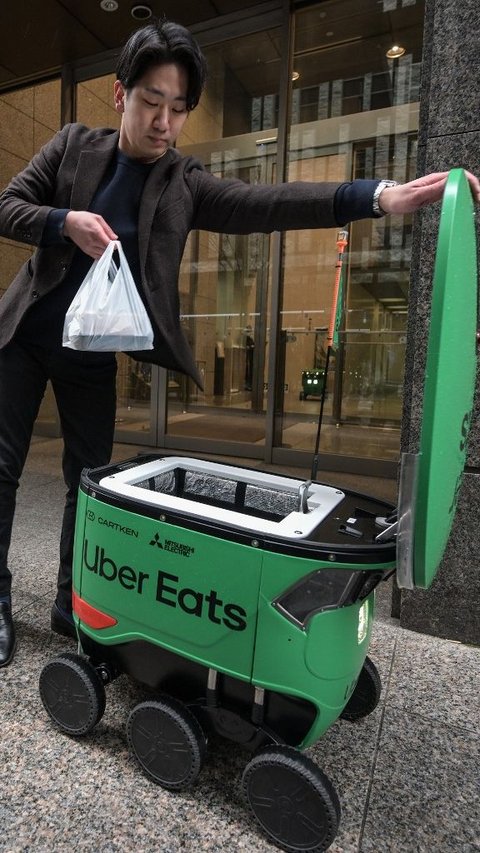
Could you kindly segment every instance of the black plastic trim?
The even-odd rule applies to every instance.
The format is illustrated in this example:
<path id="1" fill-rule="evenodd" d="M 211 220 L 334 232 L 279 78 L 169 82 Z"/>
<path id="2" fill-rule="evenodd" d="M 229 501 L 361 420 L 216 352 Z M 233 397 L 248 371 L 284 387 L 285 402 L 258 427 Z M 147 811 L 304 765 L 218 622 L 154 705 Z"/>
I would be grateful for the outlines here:
<path id="1" fill-rule="evenodd" d="M 369 571 L 365 570 L 360 571 L 353 569 L 348 570 L 338 569 L 333 566 L 331 571 L 344 572 L 348 574 L 356 572 L 356 576 L 353 582 L 351 576 L 347 580 L 344 590 L 339 596 L 337 601 L 322 606 L 314 607 L 308 612 L 303 620 L 298 618 L 291 613 L 283 603 L 288 595 L 306 584 L 316 572 L 312 572 L 292 585 L 272 602 L 273 607 L 283 616 L 302 630 L 306 629 L 311 618 L 317 614 L 322 612 L 341 609 L 352 605 L 359 601 L 364 601 L 374 590 L 379 583 L 388 579 L 392 573 L 392 569 L 383 570 L 379 569 Z"/>
<path id="2" fill-rule="evenodd" d="M 154 508 L 152 504 L 112 494 L 109 490 L 99 485 L 99 481 L 104 477 L 135 466 L 162 458 L 168 458 L 169 454 L 142 454 L 119 463 L 82 471 L 80 489 L 87 494 L 95 498 L 100 498 L 106 504 L 167 523 L 204 533 L 274 553 L 280 553 L 301 558 L 336 563 L 343 562 L 357 564 L 393 563 L 396 559 L 396 542 L 362 544 L 357 540 L 351 544 L 320 542 L 312 540 L 292 540 L 282 536 L 259 535 L 256 530 L 249 531 L 209 519 L 201 519 L 179 512 L 175 512 Z M 372 500 L 360 493 L 342 490 L 351 497 Z M 235 465 L 234 467 L 249 471 L 258 471 L 247 466 Z M 387 508 L 394 510 L 393 506 L 382 501 L 377 501 Z M 287 475 L 282 475 L 289 479 L 298 479 Z"/>

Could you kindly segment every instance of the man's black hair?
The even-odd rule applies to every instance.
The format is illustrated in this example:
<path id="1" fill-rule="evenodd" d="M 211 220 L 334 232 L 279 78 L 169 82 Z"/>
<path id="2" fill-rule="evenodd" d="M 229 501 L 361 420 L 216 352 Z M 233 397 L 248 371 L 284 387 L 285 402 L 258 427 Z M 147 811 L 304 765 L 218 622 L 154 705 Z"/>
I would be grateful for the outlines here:
<path id="1" fill-rule="evenodd" d="M 189 31 L 180 24 L 164 20 L 147 25 L 132 33 L 121 52 L 117 65 L 116 75 L 126 91 L 131 90 L 142 76 L 153 66 L 169 63 L 176 63 L 184 67 L 188 75 L 187 102 L 187 110 L 193 110 L 197 105 L 206 80 L 206 62 L 199 46 Z"/>

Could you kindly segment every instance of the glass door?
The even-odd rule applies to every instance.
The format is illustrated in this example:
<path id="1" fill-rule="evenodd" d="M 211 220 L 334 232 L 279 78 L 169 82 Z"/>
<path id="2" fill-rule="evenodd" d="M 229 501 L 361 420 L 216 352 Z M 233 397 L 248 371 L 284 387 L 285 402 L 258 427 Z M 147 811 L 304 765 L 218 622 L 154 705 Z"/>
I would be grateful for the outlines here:
<path id="1" fill-rule="evenodd" d="M 305 230 L 278 236 L 234 236 L 195 231 L 188 239 L 179 277 L 181 319 L 203 382 L 202 390 L 181 374 L 138 363 L 119 355 L 117 439 L 178 449 L 242 455 L 302 465 L 314 445 L 319 407 L 318 383 L 324 367 L 339 230 Z M 182 154 L 195 156 L 216 176 L 231 176 L 249 182 L 275 182 L 277 163 L 282 172 L 287 134 L 288 180 L 348 181 L 356 177 L 387 177 L 403 182 L 414 176 L 424 7 L 423 0 L 404 3 L 392 16 L 389 4 L 369 0 L 354 9 L 350 0 L 325 0 L 317 5 L 305 4 L 295 12 L 295 42 L 292 53 L 290 122 L 286 135 L 286 96 L 280 99 L 280 79 L 290 61 L 278 15 L 272 17 L 270 29 L 228 37 L 233 29 L 225 28 L 223 43 L 210 45 L 222 33 L 203 32 L 209 76 L 200 104 L 189 116 L 177 145 Z M 409 216 L 354 223 L 348 230 L 348 249 L 345 261 L 345 320 L 326 382 L 325 425 L 320 449 L 338 465 L 338 458 L 383 461 L 393 464 L 398 458 L 412 222 Z M 91 126 L 119 126 L 112 98 L 114 74 L 77 83 L 77 119 Z M 388 58 L 393 37 L 404 51 L 400 58 Z"/>
<path id="2" fill-rule="evenodd" d="M 269 323 L 268 305 L 271 282 L 270 237 L 260 234 L 244 236 L 194 232 L 190 236 L 184 256 L 179 283 L 183 326 L 193 350 L 197 366 L 203 379 L 203 390 L 177 372 L 169 372 L 167 386 L 166 446 L 200 447 L 200 440 L 205 449 L 230 452 L 238 445 L 249 444 L 248 455 L 260 457 L 264 455 Z M 249 183 L 272 183 L 275 179 L 276 131 L 278 120 L 278 91 L 281 66 L 280 29 L 276 28 L 229 41 L 205 51 L 209 68 L 207 88 L 198 108 L 190 115 L 178 145 L 182 154 L 195 156 L 212 173 L 221 177 L 234 177 Z"/>
<path id="3" fill-rule="evenodd" d="M 353 458 L 396 462 L 399 451 L 412 229 L 412 216 L 392 216 L 381 219 L 357 221 L 346 227 L 348 244 L 343 258 L 344 316 L 338 344 L 329 354 L 329 372 L 324 376 L 332 301 L 338 256 L 337 241 L 340 228 L 285 234 L 281 324 L 279 364 L 284 366 L 275 437 L 279 449 L 313 452 L 323 392 L 324 400 L 320 453 Z M 356 178 L 391 178 L 403 183 L 415 177 L 423 14 L 423 1 L 404 4 L 395 17 L 394 35 L 403 52 L 399 59 L 388 58 L 393 36 L 388 8 L 371 0 L 354 8 L 348 0 L 331 0 L 300 10 L 296 16 L 288 174 L 288 180 L 349 181 Z"/>
<path id="4" fill-rule="evenodd" d="M 251 445 L 248 455 L 262 456 L 265 439 L 265 406 L 268 323 L 267 303 L 270 277 L 270 238 L 262 235 L 231 236 L 196 231 L 190 235 L 184 255 L 179 281 L 182 322 L 203 380 L 203 391 L 181 374 L 137 362 L 122 353 L 118 355 L 116 440 L 170 447 L 190 447 L 199 442 L 211 451 L 210 442 L 229 453 L 227 445 Z M 209 70 L 207 86 L 199 105 L 190 115 L 177 145 L 182 154 L 193 154 L 215 175 L 237 177 L 247 182 L 274 180 L 274 146 L 263 141 L 278 124 L 278 95 L 281 66 L 281 28 L 277 27 L 247 35 L 205 49 Z M 119 127 L 120 119 L 113 106 L 113 86 L 115 77 L 112 73 L 76 82 L 76 120 L 91 126 Z"/>
<path id="5" fill-rule="evenodd" d="M 266 376 L 268 335 L 268 303 L 271 272 L 269 234 L 229 235 L 194 232 L 190 237 L 184 257 L 180 278 L 182 322 L 195 354 L 197 366 L 203 379 L 204 390 L 198 389 L 192 381 L 172 372 L 168 379 L 168 405 L 167 436 L 177 444 L 184 438 L 197 438 L 225 442 L 247 442 L 261 449 L 265 441 Z M 215 152 L 204 146 L 192 146 L 187 150 L 202 159 L 210 170 L 219 176 L 235 176 L 247 182 L 271 183 L 274 173 L 274 155 L 269 153 L 267 145 L 258 145 L 258 134 L 249 134 L 217 145 Z"/>

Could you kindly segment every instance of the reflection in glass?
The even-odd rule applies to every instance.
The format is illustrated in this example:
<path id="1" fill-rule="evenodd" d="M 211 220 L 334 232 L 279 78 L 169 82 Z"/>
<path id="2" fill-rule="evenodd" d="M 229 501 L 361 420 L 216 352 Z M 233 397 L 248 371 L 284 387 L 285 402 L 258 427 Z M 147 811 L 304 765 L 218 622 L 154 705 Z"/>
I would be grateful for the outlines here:
<path id="1" fill-rule="evenodd" d="M 265 438 L 265 400 L 268 335 L 268 295 L 270 279 L 270 237 L 259 234 L 244 236 L 194 232 L 190 236 L 184 256 L 180 278 L 180 292 L 182 321 L 204 383 L 203 392 L 178 373 L 169 373 L 167 433 L 178 438 L 201 438 L 263 445 Z M 257 122 L 257 100 L 265 91 L 277 93 L 280 68 L 279 32 L 272 30 L 232 41 L 206 51 L 209 70 L 207 89 L 198 107 L 190 116 L 178 144 L 181 153 L 194 155 L 216 176 L 238 178 L 246 182 L 272 183 L 275 177 L 275 145 L 261 144 L 255 131 Z M 263 105 L 263 114 L 268 113 L 268 105 Z"/>
<path id="2" fill-rule="evenodd" d="M 337 229 L 285 234 L 285 242 L 280 346 L 284 351 L 278 362 L 285 364 L 282 394 L 279 442 L 283 447 L 313 451 L 323 385 L 326 380 L 320 452 L 395 459 L 399 450 L 412 225 L 410 216 L 360 221 L 348 226 L 349 242 L 344 263 L 345 299 L 342 332 L 325 380 L 321 374 L 335 278 Z M 415 176 L 423 11 L 422 1 L 395 10 L 395 35 L 407 49 L 402 59 L 387 60 L 390 9 L 372 1 L 356 5 L 336 0 L 297 13 L 294 66 L 299 76 L 293 87 L 289 153 L 289 180 L 342 180 L 387 177 L 404 183 Z"/>

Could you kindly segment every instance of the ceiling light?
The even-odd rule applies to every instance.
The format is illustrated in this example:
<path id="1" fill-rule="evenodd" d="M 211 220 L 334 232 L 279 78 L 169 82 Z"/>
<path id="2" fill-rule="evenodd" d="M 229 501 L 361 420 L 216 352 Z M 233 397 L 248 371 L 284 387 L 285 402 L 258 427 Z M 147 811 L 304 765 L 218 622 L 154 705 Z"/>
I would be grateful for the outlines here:
<path id="1" fill-rule="evenodd" d="M 146 5 L 142 4 L 135 4 L 131 9 L 131 16 L 137 20 L 146 20 L 152 16 L 152 11 L 150 7 Z"/>
<path id="2" fill-rule="evenodd" d="M 386 53 L 387 58 L 392 59 L 397 59 L 404 55 L 406 51 L 404 47 L 398 45 L 394 45 L 388 49 Z"/>
<path id="3" fill-rule="evenodd" d="M 117 0 L 101 0 L 100 5 L 103 11 L 109 12 L 113 12 L 117 10 L 118 8 L 118 4 Z"/>
<path id="4" fill-rule="evenodd" d="M 300 74 L 299 72 L 294 70 L 292 73 L 292 78 L 291 76 L 292 81 L 295 81 L 299 79 L 300 78 Z"/>

